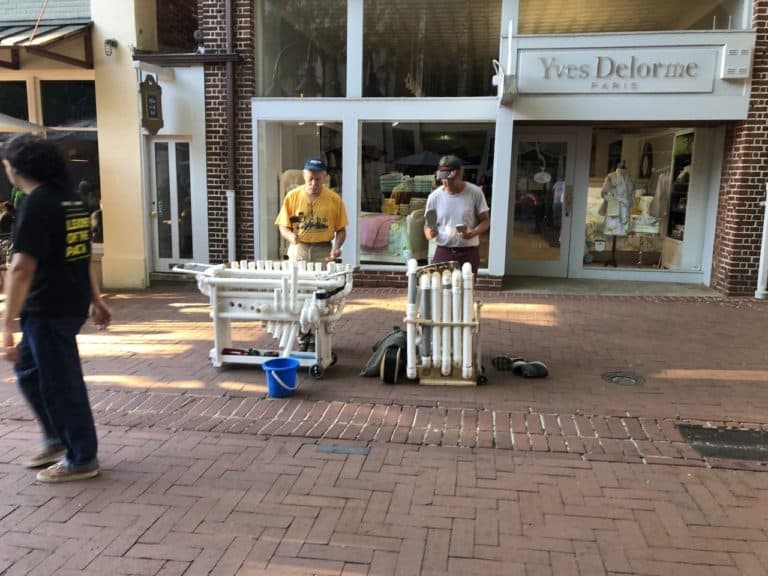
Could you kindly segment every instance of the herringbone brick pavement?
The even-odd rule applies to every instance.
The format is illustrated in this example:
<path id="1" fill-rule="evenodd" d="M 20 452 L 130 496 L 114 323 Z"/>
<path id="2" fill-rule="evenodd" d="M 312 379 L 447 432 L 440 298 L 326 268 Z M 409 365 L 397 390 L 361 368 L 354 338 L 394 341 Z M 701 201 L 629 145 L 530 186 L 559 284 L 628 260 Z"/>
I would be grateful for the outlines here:
<path id="1" fill-rule="evenodd" d="M 551 456 L 500 449 L 431 447 L 402 444 L 346 442 L 195 432 L 168 433 L 108 426 L 99 427 L 104 474 L 95 480 L 59 486 L 38 485 L 18 461 L 35 446 L 37 432 L 31 422 L 0 423 L 0 574 L 158 575 L 227 574 L 445 574 L 466 575 L 663 574 L 736 575 L 768 573 L 768 475 L 746 471 L 589 461 L 567 454 Z"/>
<path id="2" fill-rule="evenodd" d="M 568 454 L 590 460 L 748 469 L 768 472 L 768 462 L 738 461 L 702 456 L 686 443 L 676 426 L 681 423 L 725 427 L 734 423 L 722 421 L 700 421 L 592 415 L 593 416 L 464 408 L 451 408 L 313 401 L 290 398 L 225 397 L 199 394 L 174 394 L 166 392 L 133 392 L 100 390 L 90 394 L 95 416 L 100 425 L 169 431 L 208 431 L 262 436 L 268 435 L 327 440 L 350 440 L 432 446 L 513 449 L 517 451 Z M 31 421 L 32 415 L 19 397 L 0 402 L 0 421 Z M 768 431 L 768 425 L 750 424 L 750 429 Z"/>
<path id="3" fill-rule="evenodd" d="M 768 302 L 746 299 L 522 295 L 510 293 L 484 293 L 480 338 L 489 385 L 481 387 L 433 387 L 405 383 L 387 387 L 376 378 L 361 378 L 357 373 L 371 353 L 371 346 L 395 325 L 404 326 L 405 295 L 401 289 L 354 289 L 334 335 L 334 347 L 340 362 L 329 369 L 324 380 L 315 380 L 302 370 L 297 397 L 311 401 L 434 406 L 449 408 L 488 408 L 518 412 L 622 416 L 722 421 L 765 424 L 768 406 L 768 368 L 766 364 L 765 327 L 768 323 Z M 151 290 L 110 294 L 107 298 L 114 311 L 115 325 L 105 334 L 88 327 L 79 339 L 87 380 L 93 390 L 157 391 L 235 397 L 266 395 L 265 374 L 257 367 L 212 368 L 207 357 L 213 339 L 207 299 L 191 284 L 161 286 Z M 492 368 L 491 357 L 502 354 L 545 361 L 550 370 L 549 378 L 527 380 Z M 237 323 L 233 333 L 240 346 L 272 346 L 272 340 L 258 323 Z M 646 380 L 642 386 L 619 386 L 602 380 L 603 373 L 623 370 L 633 372 Z M 13 381 L 11 366 L 0 364 L 0 381 Z M 10 388 L 0 391 L 0 402 L 16 393 Z"/>
<path id="4" fill-rule="evenodd" d="M 86 328 L 79 341 L 98 425 L 104 474 L 96 480 L 59 486 L 40 485 L 19 463 L 37 443 L 37 430 L 14 388 L 10 365 L 0 366 L 0 572 L 0 574 L 640 574 L 768 574 L 767 476 L 764 463 L 702 458 L 683 442 L 674 425 L 686 422 L 765 430 L 768 425 L 768 373 L 763 346 L 768 303 L 746 299 L 625 297 L 569 297 L 484 294 L 481 340 L 490 383 L 482 387 L 389 386 L 357 375 L 374 342 L 394 325 L 402 325 L 404 294 L 398 290 L 355 289 L 333 342 L 340 361 L 319 381 L 302 373 L 295 398 L 267 399 L 264 375 L 258 367 L 213 369 L 206 358 L 212 336 L 206 300 L 190 284 L 109 295 L 117 321 L 105 335 Z M 547 362 L 551 377 L 528 381 L 490 367 L 491 356 L 508 353 Z M 246 346 L 270 344 L 260 325 L 238 325 L 235 336 Z M 627 370 L 645 378 L 641 386 L 617 386 L 600 378 L 605 371 Z"/>

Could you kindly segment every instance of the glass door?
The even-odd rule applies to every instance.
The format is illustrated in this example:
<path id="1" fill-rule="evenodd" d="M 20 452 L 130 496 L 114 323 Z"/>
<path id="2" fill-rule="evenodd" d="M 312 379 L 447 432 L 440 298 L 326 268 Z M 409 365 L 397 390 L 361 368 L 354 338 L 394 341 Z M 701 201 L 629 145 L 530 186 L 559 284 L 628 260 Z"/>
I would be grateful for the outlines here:
<path id="1" fill-rule="evenodd" d="M 539 134 L 521 129 L 515 136 L 513 146 L 513 188 L 511 212 L 512 231 L 508 254 L 508 271 L 514 275 L 567 277 L 575 172 L 574 149 L 574 137 L 567 135 L 562 137 L 555 132 Z"/>
<path id="2" fill-rule="evenodd" d="M 193 248 L 192 204 L 190 178 L 190 146 L 188 142 L 170 141 L 154 141 L 152 148 L 153 175 L 152 198 L 152 224 L 154 244 L 154 271 L 167 272 L 180 262 L 193 260 Z"/>

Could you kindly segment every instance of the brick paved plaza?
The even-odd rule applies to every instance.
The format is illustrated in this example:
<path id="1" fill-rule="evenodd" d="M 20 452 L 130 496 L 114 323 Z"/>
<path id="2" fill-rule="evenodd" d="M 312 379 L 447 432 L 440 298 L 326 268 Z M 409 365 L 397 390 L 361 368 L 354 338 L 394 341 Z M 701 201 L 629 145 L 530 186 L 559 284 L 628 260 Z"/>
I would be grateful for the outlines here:
<path id="1" fill-rule="evenodd" d="M 41 485 L 19 464 L 38 444 L 37 426 L 19 397 L 9 364 L 0 371 L 0 574 L 523 574 L 767 574 L 768 566 L 768 462 L 704 458 L 683 441 L 675 425 L 682 422 L 768 430 L 768 370 L 765 337 L 768 303 L 749 299 L 522 295 L 510 293 L 485 294 L 481 338 L 489 384 L 482 387 L 428 387 L 406 382 L 391 387 L 357 374 L 376 339 L 402 323 L 405 293 L 397 290 L 354 289 L 333 343 L 340 361 L 319 381 L 301 371 L 298 394 L 288 399 L 267 398 L 264 373 L 259 367 L 212 368 L 206 357 L 212 341 L 207 301 L 191 283 L 109 295 L 116 322 L 106 334 L 87 328 L 81 336 L 81 353 L 99 430 L 102 475 L 94 480 L 58 486 Z M 492 368 L 490 358 L 501 353 L 545 361 L 550 377 L 529 380 Z M 244 344 L 265 346 L 270 342 L 259 325 L 243 324 L 235 332 Z M 610 371 L 629 371 L 645 379 L 640 386 L 620 386 L 600 377 Z"/>

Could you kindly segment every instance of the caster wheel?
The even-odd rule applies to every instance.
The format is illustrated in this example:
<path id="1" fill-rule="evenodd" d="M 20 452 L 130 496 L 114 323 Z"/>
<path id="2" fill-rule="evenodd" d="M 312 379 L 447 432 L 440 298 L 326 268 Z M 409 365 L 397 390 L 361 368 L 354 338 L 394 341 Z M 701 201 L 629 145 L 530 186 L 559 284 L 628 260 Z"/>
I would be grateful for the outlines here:
<path id="1" fill-rule="evenodd" d="M 309 372 L 312 377 L 316 379 L 322 379 L 325 373 L 325 369 L 319 364 L 315 364 L 310 367 Z"/>
<path id="2" fill-rule="evenodd" d="M 334 352 L 333 351 L 331 355 L 332 359 L 328 367 L 333 366 L 337 363 L 338 359 L 337 354 Z"/>
<path id="3" fill-rule="evenodd" d="M 477 385 L 483 385 L 487 384 L 488 381 L 486 376 L 485 375 L 481 375 L 477 377 L 476 381 Z"/>
<path id="4" fill-rule="evenodd" d="M 381 360 L 380 369 L 380 377 L 383 382 L 391 385 L 396 384 L 401 368 L 401 348 L 396 345 L 391 345 L 386 350 Z"/>

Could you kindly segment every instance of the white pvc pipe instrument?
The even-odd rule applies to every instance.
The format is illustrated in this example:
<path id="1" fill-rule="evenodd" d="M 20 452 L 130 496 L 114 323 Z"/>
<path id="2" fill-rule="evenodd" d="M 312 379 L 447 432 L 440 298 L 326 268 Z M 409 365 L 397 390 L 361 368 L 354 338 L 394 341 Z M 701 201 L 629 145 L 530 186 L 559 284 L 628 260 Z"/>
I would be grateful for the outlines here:
<path id="1" fill-rule="evenodd" d="M 432 339 L 432 357 L 434 366 L 438 366 L 441 360 L 441 332 L 438 326 L 442 317 L 442 303 L 441 280 L 441 276 L 439 272 L 435 271 L 430 274 L 431 281 L 432 311 L 433 322 Z"/>
<path id="2" fill-rule="evenodd" d="M 452 275 L 449 270 L 445 270 L 442 274 L 443 307 L 442 314 L 443 319 L 442 340 L 441 373 L 444 376 L 448 376 L 451 372 L 451 341 L 452 331 L 450 325 L 452 314 L 452 292 L 451 285 Z"/>
<path id="3" fill-rule="evenodd" d="M 473 275 L 471 263 L 464 263 L 462 268 L 463 284 L 463 320 L 465 324 L 469 323 L 472 319 L 473 297 Z M 463 353 L 462 374 L 462 378 L 467 379 L 473 378 L 472 328 L 466 324 L 463 328 L 463 340 L 462 347 Z"/>
<path id="4" fill-rule="evenodd" d="M 410 259 L 407 264 L 408 286 L 406 313 L 406 329 L 407 333 L 406 348 L 406 377 L 414 380 L 417 376 L 416 353 L 416 320 L 418 307 L 417 304 L 417 272 L 418 264 L 415 259 Z"/>
<path id="5" fill-rule="evenodd" d="M 210 354 L 215 366 L 220 366 L 223 360 L 223 349 L 231 346 L 231 320 L 263 321 L 268 333 L 279 342 L 279 356 L 286 356 L 292 353 L 299 327 L 315 330 L 318 334 L 315 358 L 309 360 L 326 367 L 331 364 L 331 336 L 336 321 L 340 318 L 346 297 L 352 289 L 352 266 L 329 263 L 325 271 L 322 263 L 308 268 L 304 262 L 231 260 L 230 266 L 197 264 L 181 265 L 173 270 L 196 275 L 199 290 L 210 297 L 211 317 L 214 323 L 214 348 Z M 257 363 L 262 357 L 244 357 L 243 363 Z M 240 361 L 227 358 L 227 362 Z"/>
<path id="6" fill-rule="evenodd" d="M 454 367 L 457 368 L 461 367 L 462 359 L 462 328 L 457 324 L 462 322 L 462 277 L 460 269 L 454 269 L 451 276 L 452 286 L 452 321 L 454 324 L 452 332 L 452 349 L 453 353 L 452 358 Z"/>
<path id="7" fill-rule="evenodd" d="M 427 322 L 432 321 L 432 315 L 431 306 L 432 302 L 431 279 L 429 274 L 425 273 L 420 276 L 421 300 L 421 318 Z M 421 364 L 423 368 L 428 369 L 432 367 L 432 326 L 426 324 L 421 327 L 421 335 L 420 348 L 422 356 L 421 359 Z"/>

